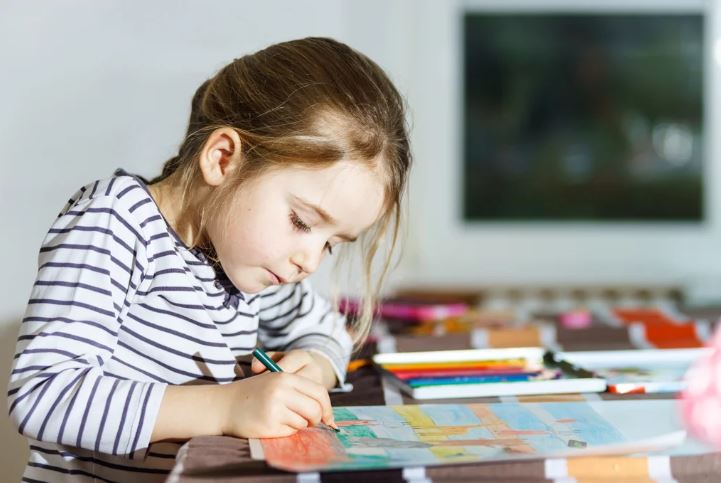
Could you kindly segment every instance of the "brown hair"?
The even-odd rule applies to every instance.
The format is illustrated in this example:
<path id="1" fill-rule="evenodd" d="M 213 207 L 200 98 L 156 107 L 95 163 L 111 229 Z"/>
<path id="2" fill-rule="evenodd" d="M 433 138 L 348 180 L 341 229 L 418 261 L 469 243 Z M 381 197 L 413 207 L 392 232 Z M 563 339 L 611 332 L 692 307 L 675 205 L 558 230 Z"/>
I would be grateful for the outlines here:
<path id="1" fill-rule="evenodd" d="M 322 168 L 343 159 L 358 160 L 379 168 L 385 182 L 385 206 L 380 218 L 364 237 L 365 292 L 360 313 L 351 329 L 356 347 L 364 340 L 370 330 L 374 303 L 391 262 L 392 253 L 398 239 L 402 197 L 411 160 L 403 99 L 380 67 L 364 55 L 337 41 L 326 38 L 306 38 L 273 45 L 256 53 L 236 59 L 199 87 L 193 98 L 188 130 L 176 156 L 166 162 L 161 175 L 150 182 L 156 182 L 173 175 L 180 185 L 182 212 L 198 211 L 193 222 L 198 235 L 192 244 L 201 247 L 209 242 L 205 234 L 206 213 L 229 199 L 243 183 L 271 169 L 291 165 Z M 197 158 L 210 134 L 219 127 L 232 127 L 241 138 L 243 162 L 231 183 L 225 183 L 213 191 L 200 207 L 195 207 L 192 195 L 201 179 Z M 390 243 L 378 280 L 372 281 L 372 267 L 383 237 L 390 230 Z"/>

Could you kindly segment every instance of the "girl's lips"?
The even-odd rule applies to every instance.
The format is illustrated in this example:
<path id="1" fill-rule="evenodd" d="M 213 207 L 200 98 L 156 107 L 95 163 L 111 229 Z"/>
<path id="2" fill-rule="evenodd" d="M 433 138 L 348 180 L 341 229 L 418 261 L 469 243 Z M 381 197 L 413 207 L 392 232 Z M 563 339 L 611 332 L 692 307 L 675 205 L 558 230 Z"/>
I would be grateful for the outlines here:
<path id="1" fill-rule="evenodd" d="M 280 277 L 273 272 L 269 270 L 268 271 L 271 276 L 273 283 L 278 285 L 286 283 L 284 279 Z"/>

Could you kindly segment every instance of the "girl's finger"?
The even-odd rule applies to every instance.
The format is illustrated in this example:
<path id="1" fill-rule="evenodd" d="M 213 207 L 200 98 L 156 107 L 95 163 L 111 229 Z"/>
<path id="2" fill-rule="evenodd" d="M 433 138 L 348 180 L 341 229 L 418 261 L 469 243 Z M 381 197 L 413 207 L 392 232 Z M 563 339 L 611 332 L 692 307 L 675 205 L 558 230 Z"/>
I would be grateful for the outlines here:
<path id="1" fill-rule="evenodd" d="M 313 361 L 308 352 L 301 350 L 291 350 L 283 355 L 283 357 L 278 360 L 278 365 L 286 372 L 295 373 Z"/>
<path id="2" fill-rule="evenodd" d="M 318 401 L 301 392 L 297 391 L 292 399 L 287 402 L 287 407 L 306 421 L 307 425 L 316 425 L 321 421 L 322 415 L 322 409 Z"/>
<path id="3" fill-rule="evenodd" d="M 292 429 L 294 433 L 299 430 L 309 427 L 309 421 L 301 415 L 296 412 L 290 408 L 289 409 L 283 417 L 283 426 L 286 426 Z"/>
<path id="4" fill-rule="evenodd" d="M 325 387 L 307 378 L 299 377 L 294 379 L 295 383 L 295 387 L 298 391 L 320 403 L 322 415 L 321 419 L 325 424 L 335 428 L 334 417 L 329 395 Z"/>
<path id="5" fill-rule="evenodd" d="M 251 365 L 251 371 L 256 374 L 261 373 L 267 370 L 265 366 L 257 359 L 253 357 Z M 277 362 L 284 357 L 284 352 L 271 351 L 266 353 L 270 358 Z"/>

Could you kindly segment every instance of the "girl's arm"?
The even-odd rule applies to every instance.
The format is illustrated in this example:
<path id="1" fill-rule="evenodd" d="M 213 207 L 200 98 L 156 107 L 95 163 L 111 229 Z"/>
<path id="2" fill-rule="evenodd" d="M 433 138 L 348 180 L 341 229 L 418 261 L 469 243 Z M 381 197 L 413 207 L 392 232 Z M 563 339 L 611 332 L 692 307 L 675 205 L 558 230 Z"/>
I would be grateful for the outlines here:
<path id="1" fill-rule="evenodd" d="M 323 422 L 331 426 L 335 424 L 328 394 L 324 387 L 306 378 L 289 373 L 268 373 L 223 385 L 183 386 L 167 386 L 151 438 L 151 442 L 172 439 L 184 440 L 199 435 L 229 435 L 239 437 L 277 437 L 290 435 L 300 429 Z"/>
<path id="2" fill-rule="evenodd" d="M 324 374 L 322 379 L 340 383 L 344 382 L 347 366 L 352 349 L 352 341 L 346 329 L 346 320 L 344 316 L 334 311 L 327 301 L 315 293 L 307 280 L 298 283 L 286 285 L 264 292 L 260 300 L 259 326 L 258 337 L 261 344 L 270 351 L 290 351 L 303 348 L 314 360 L 314 364 L 328 374 Z"/>
<path id="3" fill-rule="evenodd" d="M 141 283 L 143 271 L 148 263 L 142 229 L 127 208 L 134 196 L 130 191 L 122 200 L 109 191 L 113 185 L 111 181 L 89 186 L 74 196 L 68 208 L 57 219 L 41 247 L 38 273 L 21 327 L 9 384 L 8 399 L 10 418 L 20 432 L 28 438 L 79 447 L 95 451 L 132 457 L 135 451 L 147 447 L 156 414 L 163 396 L 165 384 L 126 380 L 105 374 L 103 367 L 114 351 L 120 326 L 118 319 L 123 308 Z M 123 178 L 114 178 L 116 189 Z"/>

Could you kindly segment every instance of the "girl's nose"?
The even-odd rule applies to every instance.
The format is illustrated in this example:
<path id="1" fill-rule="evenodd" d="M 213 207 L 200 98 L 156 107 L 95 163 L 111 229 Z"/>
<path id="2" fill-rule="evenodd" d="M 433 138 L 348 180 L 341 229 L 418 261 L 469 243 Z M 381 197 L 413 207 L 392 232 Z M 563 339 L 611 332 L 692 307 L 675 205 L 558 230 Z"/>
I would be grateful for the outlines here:
<path id="1" fill-rule="evenodd" d="M 308 275 L 316 271 L 322 258 L 325 245 L 324 243 L 320 250 L 313 246 L 309 246 L 297 252 L 291 259 L 291 263 L 296 266 L 301 274 L 305 273 Z"/>

